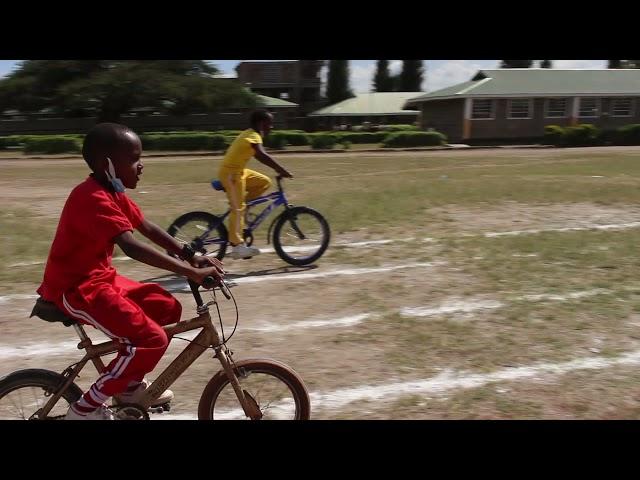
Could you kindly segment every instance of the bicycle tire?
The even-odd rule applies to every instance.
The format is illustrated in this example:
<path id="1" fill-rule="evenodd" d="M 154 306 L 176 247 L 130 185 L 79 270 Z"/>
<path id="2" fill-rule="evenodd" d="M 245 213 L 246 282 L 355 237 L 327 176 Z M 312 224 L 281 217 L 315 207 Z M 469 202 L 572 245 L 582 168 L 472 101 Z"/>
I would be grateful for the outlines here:
<path id="1" fill-rule="evenodd" d="M 331 233 L 329 225 L 325 218 L 317 211 L 308 207 L 301 206 L 297 206 L 287 210 L 278 218 L 274 227 L 273 236 L 273 240 L 274 250 L 281 259 L 290 264 L 296 266 L 301 266 L 311 264 L 320 258 L 324 253 L 329 245 Z M 313 217 L 318 223 L 322 232 L 322 237 L 318 249 L 309 255 L 300 257 L 293 256 L 287 253 L 282 241 L 283 227 L 291 222 L 291 218 L 296 219 L 303 215 Z"/>
<path id="2" fill-rule="evenodd" d="M 217 245 L 218 249 L 215 253 L 215 257 L 220 260 L 224 258 L 226 251 L 228 240 L 228 232 L 221 218 L 211 213 L 199 211 L 195 211 L 184 214 L 179 217 L 168 227 L 167 232 L 173 237 L 191 245 L 196 251 L 202 254 L 211 254 L 215 250 L 205 248 L 210 245 Z M 206 224 L 208 230 L 215 225 L 215 228 L 208 237 L 201 239 L 185 227 L 192 222 L 197 229 L 202 230 L 202 225 L 197 225 L 201 223 Z M 212 238 L 211 235 L 215 230 L 217 237 Z M 213 242 L 208 244 L 204 242 Z"/>
<path id="3" fill-rule="evenodd" d="M 64 376 L 56 372 L 42 369 L 26 369 L 11 373 L 0 379 L 0 419 L 6 419 L 5 416 L 10 411 L 3 405 L 7 404 L 7 396 L 21 389 L 34 388 L 43 390 L 43 398 L 57 391 L 66 379 Z M 71 383 L 53 409 L 58 411 L 58 415 L 53 415 L 45 419 L 52 419 L 59 418 L 65 415 L 69 405 L 80 399 L 83 393 L 81 389 L 74 383 Z M 36 407 L 31 406 L 28 415 L 22 410 L 22 415 L 15 419 L 30 419 L 37 410 L 45 404 L 47 400 L 43 399 L 39 404 L 36 400 Z M 67 405 L 60 405 L 60 400 L 67 401 Z M 19 407 L 12 402 L 12 406 Z"/>
<path id="4" fill-rule="evenodd" d="M 244 390 L 249 385 L 244 380 L 255 374 L 264 374 L 272 377 L 284 385 L 293 398 L 295 409 L 292 420 L 309 420 L 311 411 L 309 395 L 302 379 L 295 371 L 283 363 L 269 359 L 247 359 L 235 363 L 234 370 Z M 233 396 L 235 410 L 239 412 L 237 416 L 243 418 L 244 414 L 225 372 L 221 370 L 211 378 L 204 390 L 199 403 L 198 412 L 198 420 L 216 420 L 214 411 L 223 389 L 228 388 L 226 395 L 230 400 Z M 263 410 L 259 397 L 254 399 Z M 271 401 L 264 409 L 263 414 L 270 408 Z M 252 396 L 256 393 L 249 391 Z"/>

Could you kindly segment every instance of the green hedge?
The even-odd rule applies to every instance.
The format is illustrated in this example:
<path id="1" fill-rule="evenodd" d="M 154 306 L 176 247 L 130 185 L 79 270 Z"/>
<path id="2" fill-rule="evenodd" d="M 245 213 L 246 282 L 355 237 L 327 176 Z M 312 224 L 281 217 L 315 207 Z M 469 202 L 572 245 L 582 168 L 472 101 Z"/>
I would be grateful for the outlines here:
<path id="1" fill-rule="evenodd" d="M 23 153 L 42 153 L 47 154 L 70 153 L 81 153 L 82 141 L 78 138 L 59 136 L 33 136 L 25 139 L 23 149 Z"/>
<path id="2" fill-rule="evenodd" d="M 0 137 L 0 150 L 5 149 L 9 147 L 17 147 L 21 146 L 24 142 L 23 136 L 19 135 L 12 135 L 10 136 Z"/>
<path id="3" fill-rule="evenodd" d="M 379 129 L 387 132 L 406 131 L 417 131 L 421 130 L 417 126 L 408 124 L 395 124 L 391 125 L 383 125 L 379 126 Z"/>
<path id="4" fill-rule="evenodd" d="M 439 132 L 432 131 L 434 132 L 398 132 L 389 134 L 384 140 L 382 146 L 386 148 L 395 147 L 406 147 L 429 146 L 437 146 L 446 144 L 446 136 Z"/>
<path id="5" fill-rule="evenodd" d="M 632 125 L 627 125 L 616 130 L 614 137 L 614 143 L 622 145 L 640 145 L 640 124 L 630 124 Z"/>
<path id="6" fill-rule="evenodd" d="M 380 143 L 384 141 L 386 137 L 391 134 L 388 132 L 337 132 L 333 134 L 336 135 L 339 140 L 345 140 L 355 144 L 371 144 Z"/>
<path id="7" fill-rule="evenodd" d="M 322 133 L 320 134 L 315 134 L 312 136 L 311 143 L 312 149 L 316 150 L 325 149 L 332 149 L 339 140 L 337 135 L 333 134 Z"/>
<path id="8" fill-rule="evenodd" d="M 543 143 L 556 146 L 565 146 L 569 147 L 601 145 L 607 143 L 616 143 L 616 138 L 618 130 L 614 132 L 604 132 L 591 124 L 581 124 L 575 126 L 563 127 L 555 125 L 551 125 L 545 126 L 545 133 L 543 139 Z"/>
<path id="9" fill-rule="evenodd" d="M 279 149 L 283 149 L 287 146 L 288 142 L 286 133 L 278 132 L 272 132 L 263 139 L 264 146 L 268 148 Z"/>
<path id="10" fill-rule="evenodd" d="M 229 143 L 227 138 L 221 135 L 207 134 L 190 134 L 168 135 L 150 135 L 144 134 L 140 136 L 142 142 L 143 150 L 147 150 L 151 151 L 156 150 L 175 151 L 182 150 L 186 151 L 203 150 L 222 150 L 226 149 Z"/>

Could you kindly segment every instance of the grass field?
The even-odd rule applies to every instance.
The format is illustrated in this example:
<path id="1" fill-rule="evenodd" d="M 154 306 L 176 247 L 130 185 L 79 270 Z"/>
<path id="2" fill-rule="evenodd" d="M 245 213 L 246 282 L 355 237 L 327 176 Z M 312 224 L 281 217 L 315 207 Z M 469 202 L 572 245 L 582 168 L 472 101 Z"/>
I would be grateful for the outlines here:
<path id="1" fill-rule="evenodd" d="M 279 157 L 296 178 L 285 183 L 291 202 L 319 209 L 330 222 L 333 235 L 331 247 L 308 274 L 334 273 L 300 280 L 276 255 L 266 253 L 248 261 L 226 261 L 240 309 L 240 326 L 231 343 L 238 358 L 268 356 L 290 363 L 304 378 L 312 395 L 313 419 L 539 418 L 640 418 L 640 285 L 637 240 L 640 229 L 640 147 L 613 147 L 584 149 L 502 149 L 458 151 L 309 154 Z M 66 195 L 87 173 L 82 159 L 0 160 L 0 230 L 4 247 L 0 252 L 0 322 L 4 330 L 0 352 L 29 343 L 50 345 L 74 339 L 73 331 L 26 318 L 33 300 L 21 297 L 35 292 Z M 209 187 L 220 159 L 203 157 L 147 158 L 141 184 L 129 193 L 150 219 L 165 228 L 176 216 L 191 210 L 224 211 L 226 198 Z M 193 413 L 204 384 L 214 371 L 211 360 L 202 358 L 174 386 L 178 413 Z M 44 367 L 61 370 L 79 356 L 73 351 L 37 357 L 12 355 L 4 359 L 1 375 L 17 368 Z M 138 280 L 153 280 L 173 289 L 172 277 L 152 268 L 120 259 L 113 261 L 120 272 Z M 193 310 L 189 296 L 175 289 L 189 316 Z M 267 247 L 265 227 L 256 233 L 256 246 Z M 323 327 L 302 325 L 304 321 L 323 320 Z M 84 373 L 80 386 L 88 386 L 93 374 Z M 339 321 L 367 313 L 363 321 Z M 242 282 L 251 276 L 265 280 L 258 283 Z M 232 320 L 232 311 L 224 305 L 224 317 Z M 281 326 L 271 332 L 265 325 Z"/>

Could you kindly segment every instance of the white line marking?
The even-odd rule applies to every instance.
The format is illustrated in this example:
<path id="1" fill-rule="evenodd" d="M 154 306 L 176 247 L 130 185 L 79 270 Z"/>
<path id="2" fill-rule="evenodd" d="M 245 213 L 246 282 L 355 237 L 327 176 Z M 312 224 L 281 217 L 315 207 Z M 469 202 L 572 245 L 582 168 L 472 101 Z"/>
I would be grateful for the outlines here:
<path id="1" fill-rule="evenodd" d="M 312 392 L 310 395 L 312 411 L 337 411 L 354 402 L 371 401 L 383 403 L 408 395 L 437 396 L 453 391 L 476 388 L 495 382 L 510 382 L 528 379 L 543 380 L 547 376 L 560 375 L 582 370 L 599 370 L 615 366 L 640 364 L 640 349 L 615 358 L 599 357 L 577 359 L 562 363 L 543 363 L 513 368 L 507 368 L 484 374 L 478 374 L 462 371 L 448 370 L 430 379 L 418 380 L 382 385 L 368 385 L 325 392 Z M 181 414 L 163 414 L 152 417 L 156 419 L 173 420 L 196 420 L 196 415 Z M 221 413 L 220 419 L 239 419 L 245 417 L 240 408 Z M 284 401 L 282 407 L 286 406 Z"/>
<path id="2" fill-rule="evenodd" d="M 301 321 L 290 324 L 274 324 L 266 323 L 259 327 L 249 327 L 242 330 L 248 330 L 262 332 L 277 332 L 298 329 L 302 329 L 324 327 L 343 327 L 354 326 L 373 316 L 367 312 L 362 314 L 335 319 L 325 320 L 311 320 Z"/>
<path id="3" fill-rule="evenodd" d="M 485 233 L 484 236 L 489 237 L 510 236 L 526 234 L 533 234 L 547 232 L 558 232 L 575 231 L 598 230 L 627 229 L 640 227 L 640 222 L 630 222 L 632 223 L 600 225 L 590 225 L 582 227 L 569 227 L 561 228 L 539 229 L 522 230 L 501 232 L 493 232 Z"/>
<path id="4" fill-rule="evenodd" d="M 343 389 L 325 393 L 314 393 L 310 395 L 313 410 L 338 410 L 353 402 L 360 401 L 389 401 L 405 395 L 440 395 L 452 390 L 477 388 L 493 382 L 514 381 L 540 377 L 544 375 L 559 375 L 575 371 L 602 369 L 618 365 L 634 365 L 640 363 L 640 350 L 622 355 L 617 358 L 598 357 L 578 359 L 562 363 L 541 363 L 536 365 L 502 369 L 488 374 L 475 374 L 467 372 L 446 371 L 430 379 L 402 382 L 392 384 L 372 386 L 365 386 Z"/>
<path id="5" fill-rule="evenodd" d="M 502 302 L 491 300 L 482 300 L 475 302 L 456 301 L 447 302 L 437 307 L 405 307 L 400 310 L 400 314 L 404 316 L 411 316 L 415 317 L 430 316 L 459 312 L 468 313 L 479 310 L 486 309 L 495 309 L 504 306 Z"/>
<path id="6" fill-rule="evenodd" d="M 368 268 L 359 268 L 313 273 L 302 273 L 283 275 L 267 275 L 255 277 L 242 277 L 231 280 L 236 284 L 247 283 L 254 283 L 266 281 L 270 281 L 296 279 L 298 280 L 319 278 L 342 275 L 360 275 L 385 272 L 402 269 L 425 267 L 431 267 L 445 264 L 447 262 L 421 262 L 417 263 L 407 264 L 386 267 Z"/>
<path id="7" fill-rule="evenodd" d="M 482 299 L 475 301 L 471 299 L 464 300 L 460 299 L 453 299 L 444 302 L 440 305 L 435 307 L 430 306 L 426 307 L 405 307 L 400 310 L 400 314 L 404 316 L 415 317 L 422 317 L 440 315 L 452 313 L 468 313 L 485 309 L 497 309 L 506 306 L 503 302 L 496 300 L 486 300 Z M 614 293 L 605 289 L 594 289 L 592 290 L 573 292 L 564 295 L 550 294 L 534 294 L 512 297 L 512 300 L 538 301 L 542 300 L 555 301 L 564 301 L 583 298 L 596 295 L 609 294 Z"/>
<path id="8" fill-rule="evenodd" d="M 38 295 L 28 294 L 9 294 L 4 296 L 0 296 L 0 304 L 3 304 L 13 300 L 17 300 L 34 299 L 38 298 Z"/>

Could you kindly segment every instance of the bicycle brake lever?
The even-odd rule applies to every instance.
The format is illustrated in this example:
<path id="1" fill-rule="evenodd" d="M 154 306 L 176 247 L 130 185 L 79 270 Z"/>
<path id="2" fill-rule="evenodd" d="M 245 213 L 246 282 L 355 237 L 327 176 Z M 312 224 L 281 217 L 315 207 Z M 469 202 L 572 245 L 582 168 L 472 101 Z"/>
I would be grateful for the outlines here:
<path id="1" fill-rule="evenodd" d="M 231 299 L 231 296 L 227 285 L 224 280 L 222 280 L 219 285 L 220 290 L 227 299 Z"/>

